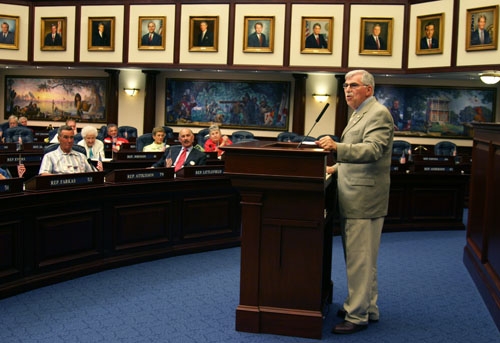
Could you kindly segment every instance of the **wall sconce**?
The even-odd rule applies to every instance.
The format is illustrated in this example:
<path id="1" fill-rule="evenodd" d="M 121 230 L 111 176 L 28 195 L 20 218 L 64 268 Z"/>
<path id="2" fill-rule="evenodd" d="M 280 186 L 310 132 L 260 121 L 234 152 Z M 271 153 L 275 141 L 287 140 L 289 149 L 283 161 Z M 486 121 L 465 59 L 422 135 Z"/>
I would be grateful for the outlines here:
<path id="1" fill-rule="evenodd" d="M 125 91 L 127 95 L 131 96 L 135 96 L 139 91 L 141 89 L 131 88 L 124 88 L 124 92 Z"/>
<path id="2" fill-rule="evenodd" d="M 483 83 L 488 84 L 495 84 L 499 82 L 500 80 L 500 71 L 499 71 L 489 70 L 491 71 L 487 71 L 480 73 L 479 74 L 480 79 Z"/>
<path id="3" fill-rule="evenodd" d="M 313 96 L 315 99 L 317 101 L 321 103 L 327 101 L 330 95 L 328 94 L 313 94 Z"/>

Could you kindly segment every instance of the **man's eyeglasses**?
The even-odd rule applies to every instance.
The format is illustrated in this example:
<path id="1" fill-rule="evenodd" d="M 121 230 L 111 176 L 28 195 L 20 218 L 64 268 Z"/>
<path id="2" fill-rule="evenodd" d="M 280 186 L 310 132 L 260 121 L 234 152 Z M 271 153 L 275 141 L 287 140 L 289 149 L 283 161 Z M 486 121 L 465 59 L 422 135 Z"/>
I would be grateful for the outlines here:
<path id="1" fill-rule="evenodd" d="M 366 86 L 368 85 L 364 85 L 356 83 L 345 83 L 342 85 L 344 89 L 347 89 L 349 87 L 352 89 L 357 89 L 357 88 L 362 86 Z"/>

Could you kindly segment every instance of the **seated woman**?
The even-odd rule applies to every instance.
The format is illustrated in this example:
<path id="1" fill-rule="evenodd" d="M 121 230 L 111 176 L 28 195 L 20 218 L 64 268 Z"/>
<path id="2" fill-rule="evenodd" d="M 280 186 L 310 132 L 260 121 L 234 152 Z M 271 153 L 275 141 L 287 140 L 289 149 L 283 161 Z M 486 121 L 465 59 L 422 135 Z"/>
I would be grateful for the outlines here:
<path id="1" fill-rule="evenodd" d="M 205 142 L 204 149 L 207 152 L 213 152 L 217 151 L 219 157 L 223 154 L 223 150 L 219 150 L 219 147 L 232 144 L 232 141 L 226 135 L 222 136 L 219 128 L 217 125 L 213 125 L 209 127 L 209 134 L 210 138 Z"/>
<path id="2" fill-rule="evenodd" d="M 170 146 L 166 145 L 164 141 L 166 135 L 165 131 L 163 127 L 159 126 L 160 127 L 155 127 L 152 132 L 152 137 L 154 140 L 154 142 L 148 145 L 144 146 L 143 151 L 144 152 L 153 152 L 162 151 L 160 152 L 166 151 L 164 150 Z"/>
<path id="3" fill-rule="evenodd" d="M 104 157 L 104 146 L 103 142 L 97 139 L 97 129 L 92 126 L 85 126 L 81 132 L 83 138 L 80 142 L 76 143 L 81 146 L 85 147 L 87 154 L 87 158 L 94 159 L 98 159 L 99 156 Z"/>

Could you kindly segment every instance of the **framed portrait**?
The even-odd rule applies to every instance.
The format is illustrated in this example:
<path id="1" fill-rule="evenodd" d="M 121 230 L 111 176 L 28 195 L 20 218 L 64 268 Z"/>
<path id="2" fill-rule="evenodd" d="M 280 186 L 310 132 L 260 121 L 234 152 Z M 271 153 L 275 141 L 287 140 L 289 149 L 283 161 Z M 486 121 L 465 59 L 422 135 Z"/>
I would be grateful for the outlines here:
<path id="1" fill-rule="evenodd" d="M 138 50 L 165 50 L 165 43 L 166 17 L 164 16 L 156 16 L 154 17 L 139 17 L 139 22 L 138 26 L 139 30 L 138 35 Z"/>
<path id="2" fill-rule="evenodd" d="M 361 27 L 360 42 L 359 55 L 392 55 L 393 25 L 393 18 L 361 18 Z"/>
<path id="3" fill-rule="evenodd" d="M 88 22 L 88 51 L 114 51 L 115 39 L 115 17 L 89 17 Z"/>
<path id="4" fill-rule="evenodd" d="M 41 50 L 48 51 L 66 51 L 67 27 L 67 20 L 66 16 L 61 18 L 41 18 L 41 42 L 40 44 Z"/>
<path id="5" fill-rule="evenodd" d="M 392 85 L 377 84 L 374 95 L 379 102 L 387 107 L 393 118 L 394 123 L 395 135 L 400 136 L 409 136 L 433 138 L 473 138 L 473 129 L 472 122 L 495 122 L 497 89 L 493 87 L 477 87 L 473 88 L 461 87 L 425 86 Z"/>
<path id="6" fill-rule="evenodd" d="M 467 9 L 466 34 L 466 51 L 496 50 L 498 41 L 498 5 L 493 6 L 471 9 Z"/>
<path id="7" fill-rule="evenodd" d="M 333 36 L 333 17 L 302 17 L 302 32 L 303 34 L 301 38 L 301 53 L 328 54 L 332 54 Z"/>
<path id="8" fill-rule="evenodd" d="M 107 78 L 101 77 L 83 77 L 73 78 L 69 77 L 17 76 L 5 75 L 5 103 L 4 114 L 7 119 L 9 115 L 26 116 L 29 120 L 48 121 L 65 121 L 69 119 L 74 119 L 78 122 L 97 123 L 107 123 L 106 108 Z"/>
<path id="9" fill-rule="evenodd" d="M 166 79 L 166 104 L 165 125 L 179 126 L 192 125 L 206 128 L 215 123 L 225 128 L 287 131 L 289 123 L 290 97 L 290 82 L 282 81 L 260 81 L 226 80 L 170 79 Z"/>
<path id="10" fill-rule="evenodd" d="M 438 54 L 443 54 L 444 22 L 444 13 L 439 14 L 436 14 L 417 17 L 417 26 L 416 53 L 417 55 Z"/>
<path id="11" fill-rule="evenodd" d="M 262 52 L 266 53 L 273 52 L 274 44 L 274 29 L 275 17 L 254 17 L 244 16 L 244 23 L 243 52 Z"/>
<path id="12" fill-rule="evenodd" d="M 1 26 L 0 39 L 0 49 L 13 49 L 18 50 L 19 48 L 19 16 L 13 16 L 0 14 L 0 22 Z"/>
<path id="13" fill-rule="evenodd" d="M 218 52 L 218 42 L 219 20 L 219 16 L 208 16 L 206 17 L 190 17 L 189 51 L 200 52 Z"/>

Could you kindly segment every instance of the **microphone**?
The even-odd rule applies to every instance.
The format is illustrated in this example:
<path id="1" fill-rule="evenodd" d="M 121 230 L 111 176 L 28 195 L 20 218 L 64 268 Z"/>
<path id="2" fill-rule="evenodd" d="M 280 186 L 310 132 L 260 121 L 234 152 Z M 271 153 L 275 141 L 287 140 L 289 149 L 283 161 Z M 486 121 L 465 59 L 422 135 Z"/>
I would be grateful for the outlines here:
<path id="1" fill-rule="evenodd" d="M 98 172 L 99 171 L 93 164 L 91 159 L 89 158 L 87 158 L 87 161 L 91 167 L 95 172 Z"/>
<path id="2" fill-rule="evenodd" d="M 297 148 L 299 148 L 302 144 L 306 138 L 311 132 L 315 126 L 320 120 L 325 112 L 329 106 L 331 104 L 327 103 L 326 104 L 321 112 L 318 116 L 313 125 L 307 134 L 308 135 L 305 135 L 298 145 Z"/>

